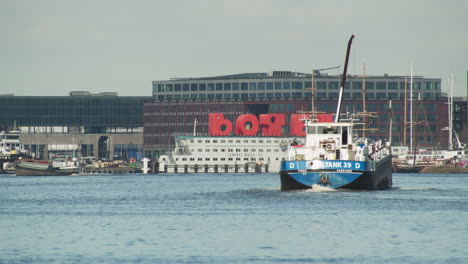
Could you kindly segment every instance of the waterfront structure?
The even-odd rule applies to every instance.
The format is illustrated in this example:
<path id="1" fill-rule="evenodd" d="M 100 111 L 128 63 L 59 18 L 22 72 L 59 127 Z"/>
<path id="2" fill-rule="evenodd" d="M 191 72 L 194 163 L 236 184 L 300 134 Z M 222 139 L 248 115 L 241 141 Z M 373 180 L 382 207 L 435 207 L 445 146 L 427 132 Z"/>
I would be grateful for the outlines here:
<path id="1" fill-rule="evenodd" d="M 84 91 L 75 91 L 66 96 L 26 96 L 0 95 L 0 131 L 21 130 L 21 140 L 28 149 L 33 153 L 36 158 L 47 159 L 53 156 L 72 156 L 93 157 L 106 160 L 135 158 L 139 159 L 143 158 L 143 125 L 142 121 L 143 113 L 143 105 L 144 101 L 150 101 L 151 97 L 123 97 L 114 92 L 94 94 Z"/>
<path id="2" fill-rule="evenodd" d="M 261 114 L 278 113 L 286 114 L 286 123 L 283 136 L 288 136 L 289 116 L 300 111 L 311 111 L 313 101 L 316 112 L 334 113 L 341 76 L 327 74 L 315 70 L 313 79 L 311 74 L 286 71 L 275 71 L 271 73 L 249 73 L 199 78 L 176 78 L 160 81 L 153 81 L 153 101 L 144 104 L 144 140 L 145 156 L 156 157 L 171 150 L 174 146 L 174 135 L 189 135 L 208 136 L 208 115 L 212 113 L 222 113 L 229 120 L 234 120 L 241 114 L 253 114 L 257 116 Z M 410 126 L 410 91 L 409 76 L 391 76 L 386 74 L 381 76 L 364 76 L 348 75 L 341 112 L 370 112 L 378 115 L 379 119 L 370 118 L 367 135 L 375 139 L 388 139 L 390 134 L 388 130 L 390 117 L 393 121 L 392 141 L 394 145 L 410 143 L 410 133 L 405 133 L 404 128 Z M 447 124 L 447 96 L 441 91 L 441 78 L 426 78 L 419 76 L 413 76 L 413 114 L 414 144 L 419 146 L 447 148 L 448 141 L 447 131 L 442 130 Z M 406 126 L 404 122 L 405 102 L 407 110 Z M 392 111 L 388 111 L 390 100 L 392 100 Z M 366 108 L 362 109 L 365 96 Z M 312 78 L 315 82 L 312 90 Z M 312 101 L 312 91 L 315 95 Z"/>

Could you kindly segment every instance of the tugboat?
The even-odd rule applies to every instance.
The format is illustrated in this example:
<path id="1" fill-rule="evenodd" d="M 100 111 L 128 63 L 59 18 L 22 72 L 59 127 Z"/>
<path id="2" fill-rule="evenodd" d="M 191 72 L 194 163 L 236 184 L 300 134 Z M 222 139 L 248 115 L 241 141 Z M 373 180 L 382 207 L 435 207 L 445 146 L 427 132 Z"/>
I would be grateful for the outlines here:
<path id="1" fill-rule="evenodd" d="M 343 92 L 345 85 L 348 61 L 353 35 L 348 42 L 346 58 L 336 114 L 318 114 L 303 119 L 306 132 L 306 142 L 302 145 L 291 144 L 288 150 L 287 159 L 281 162 L 280 178 L 281 182 L 281 190 L 290 190 L 309 189 L 316 185 L 329 187 L 335 189 L 341 188 L 345 189 L 372 190 L 389 189 L 392 185 L 392 156 L 390 152 L 390 144 L 382 141 L 372 141 L 366 138 L 357 138 L 355 132 L 355 126 L 362 125 L 361 115 L 350 115 L 340 120 L 340 110 Z"/>

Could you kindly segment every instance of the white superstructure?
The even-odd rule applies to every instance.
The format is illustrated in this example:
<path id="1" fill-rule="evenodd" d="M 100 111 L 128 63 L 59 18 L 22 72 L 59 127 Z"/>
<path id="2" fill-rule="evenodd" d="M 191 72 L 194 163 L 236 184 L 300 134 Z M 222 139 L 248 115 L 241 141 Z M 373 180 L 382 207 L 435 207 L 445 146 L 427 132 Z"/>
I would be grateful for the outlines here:
<path id="1" fill-rule="evenodd" d="M 233 171 L 235 165 L 242 167 L 246 164 L 260 164 L 264 165 L 268 164 L 269 172 L 279 172 L 281 160 L 285 159 L 288 145 L 294 141 L 298 144 L 305 142 L 304 138 L 298 137 L 259 137 L 237 136 L 177 136 L 175 138 L 176 146 L 170 155 L 163 155 L 159 158 L 160 170 L 166 165 L 175 165 L 182 166 L 184 165 L 201 167 L 205 165 L 212 166 L 216 165 L 221 166 L 229 165 L 229 171 Z"/>
<path id="2" fill-rule="evenodd" d="M 24 147 L 24 145 L 20 140 L 20 132 L 18 131 L 13 131 L 6 133 L 2 131 L 0 134 L 0 154 L 3 155 L 14 155 L 26 153 L 26 151 Z"/>

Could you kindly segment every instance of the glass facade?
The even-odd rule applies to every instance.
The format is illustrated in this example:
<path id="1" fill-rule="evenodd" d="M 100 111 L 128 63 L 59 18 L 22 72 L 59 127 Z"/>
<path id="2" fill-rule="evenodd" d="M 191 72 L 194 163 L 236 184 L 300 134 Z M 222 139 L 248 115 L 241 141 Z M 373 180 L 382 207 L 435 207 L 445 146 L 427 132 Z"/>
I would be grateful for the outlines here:
<path id="1" fill-rule="evenodd" d="M 165 81 L 157 81 L 153 82 L 153 99 L 160 101 L 195 100 L 212 100 L 216 99 L 231 100 L 273 100 L 285 98 L 292 98 L 298 100 L 310 98 L 311 76 L 304 77 L 287 77 L 280 79 L 274 76 L 270 77 L 265 75 L 260 78 L 231 78 L 224 80 L 220 80 L 217 77 L 200 79 L 189 79 Z M 379 76 L 371 76 L 365 78 L 365 88 L 363 85 L 363 77 L 348 77 L 346 81 L 344 99 L 361 98 L 363 88 L 369 93 L 365 97 L 376 98 L 383 98 L 402 99 L 404 96 L 404 83 L 405 77 Z M 317 91 L 317 100 L 326 100 L 329 98 L 337 96 L 341 80 L 341 76 L 325 76 L 319 75 L 315 77 L 314 87 Z M 441 97 L 441 79 L 427 79 L 419 77 L 414 79 L 413 87 L 415 96 L 420 96 L 428 99 Z M 190 91 L 190 95 L 186 95 L 184 87 L 191 87 Z M 264 92 L 274 90 L 276 93 L 269 94 Z"/>
<path id="2" fill-rule="evenodd" d="M 26 96 L 0 96 L 0 127 L 12 127 L 15 123 L 17 127 L 27 127 L 33 130 L 36 128 L 47 129 L 45 132 L 92 133 L 109 133 L 130 132 L 132 129 L 143 128 L 143 105 L 145 101 L 151 101 L 151 97 L 130 97 L 108 96 L 63 96 L 59 97 L 51 96 L 40 97 Z M 36 133 L 39 131 L 25 131 L 23 132 Z M 183 84 L 177 86 L 182 88 Z M 56 131 L 57 128 L 63 128 Z"/>

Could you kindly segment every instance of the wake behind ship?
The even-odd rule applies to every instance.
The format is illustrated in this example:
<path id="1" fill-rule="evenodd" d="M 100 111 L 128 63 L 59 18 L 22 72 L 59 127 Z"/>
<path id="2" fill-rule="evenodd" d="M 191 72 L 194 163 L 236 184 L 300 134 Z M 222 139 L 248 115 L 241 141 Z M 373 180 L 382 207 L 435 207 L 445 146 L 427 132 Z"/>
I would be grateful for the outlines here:
<path id="1" fill-rule="evenodd" d="M 281 182 L 281 190 L 309 189 L 316 185 L 328 186 L 335 189 L 340 188 L 364 190 L 374 190 L 387 189 L 392 186 L 392 156 L 390 152 L 390 144 L 382 141 L 375 141 L 365 138 L 358 138 L 355 126 L 365 124 L 366 113 L 351 115 L 346 115 L 345 119 L 341 119 L 340 111 L 343 92 L 345 85 L 348 61 L 353 35 L 349 40 L 340 92 L 335 117 L 331 114 L 317 114 L 312 111 L 312 115 L 303 118 L 306 135 L 305 144 L 299 145 L 294 143 L 289 146 L 287 160 L 281 162 L 280 178 Z"/>

